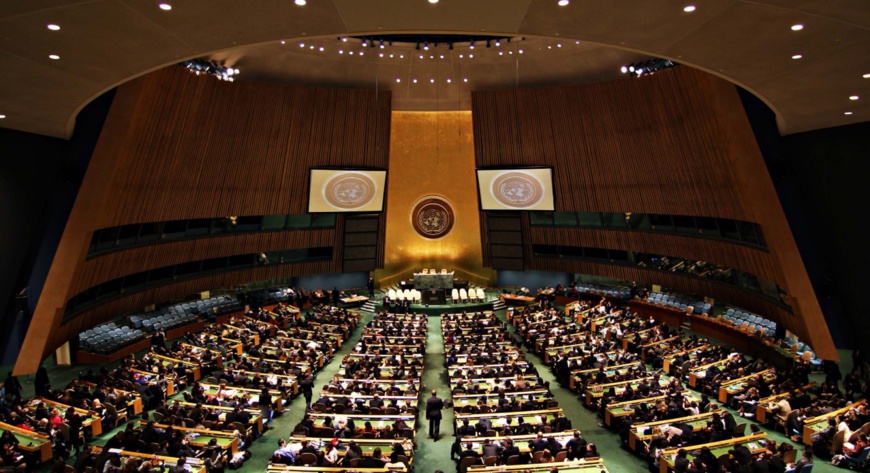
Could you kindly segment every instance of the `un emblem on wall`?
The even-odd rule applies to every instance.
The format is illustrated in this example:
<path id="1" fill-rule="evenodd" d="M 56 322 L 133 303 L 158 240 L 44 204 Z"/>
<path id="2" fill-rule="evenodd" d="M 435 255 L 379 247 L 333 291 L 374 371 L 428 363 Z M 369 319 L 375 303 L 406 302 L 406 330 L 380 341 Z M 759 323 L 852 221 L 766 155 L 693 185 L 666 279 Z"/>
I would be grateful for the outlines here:
<path id="1" fill-rule="evenodd" d="M 338 209 L 345 210 L 352 210 L 366 205 L 376 196 L 376 184 L 370 177 L 362 173 L 349 172 L 337 174 L 326 182 L 323 188 L 323 197 L 330 205 Z"/>
<path id="2" fill-rule="evenodd" d="M 534 175 L 518 171 L 508 171 L 497 176 L 492 182 L 490 190 L 492 196 L 498 201 L 507 206 L 517 208 L 526 208 L 536 205 L 544 197 L 544 186 Z"/>
<path id="3" fill-rule="evenodd" d="M 412 208 L 410 217 L 412 226 L 417 233 L 422 236 L 429 239 L 437 239 L 449 234 L 454 225 L 455 219 L 455 214 L 452 205 L 445 198 L 438 196 L 431 195 L 422 198 L 417 201 Z"/>

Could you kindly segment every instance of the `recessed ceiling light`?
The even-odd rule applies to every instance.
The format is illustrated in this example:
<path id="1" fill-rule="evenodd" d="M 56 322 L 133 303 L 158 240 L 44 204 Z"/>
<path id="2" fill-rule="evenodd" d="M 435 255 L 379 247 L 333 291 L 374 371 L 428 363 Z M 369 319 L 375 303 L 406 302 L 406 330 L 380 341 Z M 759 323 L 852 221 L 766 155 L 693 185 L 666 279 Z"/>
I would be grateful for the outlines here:
<path id="1" fill-rule="evenodd" d="M 47 24 L 46 27 L 50 30 L 54 31 L 58 31 L 61 29 L 59 25 L 53 24 Z"/>
<path id="2" fill-rule="evenodd" d="M 6 115 L 4 115 L 0 114 L 0 119 L 5 119 L 6 117 Z"/>
<path id="3" fill-rule="evenodd" d="M 854 113 L 850 111 L 847 112 L 844 112 L 844 115 L 851 115 Z"/>
<path id="4" fill-rule="evenodd" d="M 165 11 L 169 11 L 172 10 L 172 6 L 170 4 L 166 3 L 161 3 L 157 6 L 159 6 L 159 8 Z"/>
<path id="5" fill-rule="evenodd" d="M 59 60 L 60 58 L 60 56 L 55 54 L 48 55 L 49 59 L 55 60 Z"/>
<path id="6" fill-rule="evenodd" d="M 294 3 L 299 6 L 305 6 L 307 2 L 306 0 L 294 0 Z"/>
<path id="7" fill-rule="evenodd" d="M 432 77 L 430 80 L 430 83 L 434 83 L 435 81 L 434 77 L 433 79 Z"/>
<path id="8" fill-rule="evenodd" d="M 417 83 L 417 79 L 415 77 L 412 81 L 413 83 Z"/>
<path id="9" fill-rule="evenodd" d="M 467 80 L 469 79 L 465 78 L 462 80 L 467 83 L 469 81 Z"/>
<path id="10" fill-rule="evenodd" d="M 399 83 L 401 82 L 401 79 L 400 78 L 396 78 L 396 82 Z"/>
<path id="11" fill-rule="evenodd" d="M 436 4 L 440 1 L 438 0 L 429 0 L 427 1 L 431 4 Z"/>
<path id="12" fill-rule="evenodd" d="M 794 31 L 799 31 L 803 29 L 805 25 L 801 24 L 796 24 L 791 26 L 791 30 Z"/>
<path id="13" fill-rule="evenodd" d="M 859 100 L 860 97 L 856 95 L 853 95 L 848 98 L 852 101 L 855 101 Z"/>
<path id="14" fill-rule="evenodd" d="M 566 6 L 571 2 L 568 0 L 559 0 L 558 3 L 559 6 Z"/>
<path id="15" fill-rule="evenodd" d="M 795 60 L 802 59 L 803 56 L 800 54 L 795 54 L 797 55 L 793 55 L 791 58 Z"/>
<path id="16" fill-rule="evenodd" d="M 451 83 L 452 81 L 452 79 L 451 78 L 447 78 L 446 81 L 447 83 Z"/>
<path id="17" fill-rule="evenodd" d="M 300 43 L 299 46 L 300 48 L 304 48 L 305 46 L 305 44 L 304 43 Z"/>
<path id="18" fill-rule="evenodd" d="M 694 5 L 688 5 L 684 7 L 683 11 L 686 12 L 693 12 L 696 10 L 696 6 Z"/>
<path id="19" fill-rule="evenodd" d="M 286 42 L 285 40 L 281 40 L 280 43 L 280 44 L 284 45 Z"/>
<path id="20" fill-rule="evenodd" d="M 866 79 L 870 79 L 870 73 L 866 73 L 868 74 L 864 74 L 862 77 Z"/>

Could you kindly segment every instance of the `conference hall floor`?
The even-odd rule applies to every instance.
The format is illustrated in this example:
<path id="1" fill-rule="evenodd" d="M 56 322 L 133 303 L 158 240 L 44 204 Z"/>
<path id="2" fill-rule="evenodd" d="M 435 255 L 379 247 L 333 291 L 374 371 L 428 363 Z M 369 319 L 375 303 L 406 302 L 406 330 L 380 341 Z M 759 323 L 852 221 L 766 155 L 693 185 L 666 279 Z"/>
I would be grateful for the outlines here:
<path id="1" fill-rule="evenodd" d="M 596 444 L 607 468 L 612 473 L 648 471 L 647 463 L 633 453 L 620 447 L 619 438 L 617 434 L 599 426 L 600 419 L 594 413 L 583 406 L 578 395 L 558 384 L 541 358 L 528 352 L 527 359 L 535 365 L 543 379 L 550 382 L 550 389 L 575 428 L 579 429 L 587 440 Z M 419 447 L 412 458 L 415 473 L 433 473 L 438 470 L 449 472 L 456 471 L 456 462 L 450 460 L 450 451 L 453 440 L 452 433 L 453 414 L 452 409 L 445 409 L 442 424 L 442 438 L 437 443 L 428 438 L 428 425 L 422 415 L 416 426 L 416 438 Z M 281 416 L 276 417 L 264 435 L 252 443 L 249 448 L 253 455 L 238 472 L 265 472 L 269 458 L 277 447 L 277 439 L 290 436 L 291 430 L 304 414 L 304 397 L 298 396 L 290 402 Z M 444 399 L 450 396 L 445 365 L 444 346 L 438 316 L 432 316 L 429 323 L 423 380 L 425 394 L 434 387 Z M 360 327 L 315 377 L 315 397 L 324 385 L 338 370 L 343 356 L 351 351 L 360 336 Z M 45 363 L 53 387 L 64 386 L 82 371 L 99 367 L 87 365 L 57 366 L 49 360 Z M 814 471 L 823 473 L 841 470 L 823 459 L 815 462 Z M 23 394 L 25 398 L 34 396 L 32 376 L 21 376 L 20 380 L 24 386 Z M 851 352 L 842 349 L 840 367 L 844 374 L 851 370 Z M 769 429 L 761 428 L 778 442 L 789 441 L 782 434 Z M 104 444 L 115 433 L 115 429 L 92 442 L 98 445 Z M 361 327 L 373 317 L 373 313 L 363 312 Z M 48 472 L 51 466 L 47 464 L 39 467 L 38 472 Z M 821 383 L 823 375 L 813 374 L 812 379 Z M 495 313 L 504 321 L 506 311 L 500 310 Z M 420 406 L 423 410 L 427 394 L 420 397 Z M 3 372 L 7 372 L 12 368 L 4 365 Z"/>

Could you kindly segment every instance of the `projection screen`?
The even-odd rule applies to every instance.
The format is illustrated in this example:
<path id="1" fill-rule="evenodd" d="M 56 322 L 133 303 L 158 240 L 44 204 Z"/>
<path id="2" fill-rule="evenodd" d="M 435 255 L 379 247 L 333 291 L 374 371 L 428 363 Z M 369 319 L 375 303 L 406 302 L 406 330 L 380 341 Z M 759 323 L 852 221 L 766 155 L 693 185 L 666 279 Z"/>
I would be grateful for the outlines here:
<path id="1" fill-rule="evenodd" d="M 310 179 L 308 213 L 360 212 L 381 212 L 383 208 L 387 171 L 381 170 L 324 169 L 310 169 Z"/>
<path id="2" fill-rule="evenodd" d="M 515 168 L 513 169 L 477 169 L 477 175 L 480 204 L 482 210 L 521 210 L 554 211 L 554 205 L 552 168 Z"/>

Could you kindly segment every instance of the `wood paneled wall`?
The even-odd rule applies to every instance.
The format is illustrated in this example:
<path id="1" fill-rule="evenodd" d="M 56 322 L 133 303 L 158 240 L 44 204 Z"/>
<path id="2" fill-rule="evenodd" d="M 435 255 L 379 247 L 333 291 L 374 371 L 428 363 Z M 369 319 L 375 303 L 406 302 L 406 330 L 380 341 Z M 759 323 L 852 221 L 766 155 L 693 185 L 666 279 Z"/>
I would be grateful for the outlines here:
<path id="1" fill-rule="evenodd" d="M 300 249 L 333 246 L 342 233 L 332 228 L 326 229 L 266 232 L 224 236 L 216 236 L 191 240 L 168 242 L 107 253 L 85 261 L 79 277 L 73 284 L 71 294 L 77 294 L 91 287 L 126 275 L 182 263 L 226 256 L 292 249 Z M 334 256 L 339 257 L 338 247 Z M 338 219 L 337 224 L 344 219 Z"/>
<path id="2" fill-rule="evenodd" d="M 733 303 L 778 320 L 812 346 L 820 357 L 837 360 L 836 351 L 734 85 L 693 68 L 677 67 L 653 75 L 605 83 L 535 89 L 472 92 L 476 162 L 479 167 L 552 166 L 554 173 L 556 211 L 642 213 L 718 217 L 759 223 L 766 238 L 769 253 L 726 241 L 623 230 L 530 227 L 527 213 L 523 217 L 525 252 L 524 269 L 584 272 L 662 284 Z M 651 252 L 674 257 L 694 258 L 736 268 L 773 281 L 787 290 L 794 317 L 763 297 L 719 283 L 701 281 L 695 278 L 646 270 L 572 261 L 535 260 L 530 249 L 533 244 L 580 246 Z M 484 258 L 491 263 L 492 246 L 487 232 L 483 232 Z"/>
<path id="3" fill-rule="evenodd" d="M 244 235 L 226 235 L 154 245 L 117 251 L 85 261 L 85 254 L 95 229 L 127 224 L 240 215 L 297 214 L 306 213 L 310 167 L 388 167 L 391 111 L 391 94 L 373 90 L 323 89 L 241 81 L 230 83 L 192 74 L 181 67 L 168 67 L 120 86 L 51 267 L 14 372 L 31 374 L 48 354 L 82 329 L 89 328 L 123 312 L 216 287 L 230 287 L 241 282 L 341 271 L 344 216 L 338 216 L 336 229 L 294 230 Z M 83 313 L 64 325 L 60 323 L 67 300 L 84 289 L 125 275 L 184 262 L 252 252 L 325 246 L 336 247 L 332 261 L 266 267 L 202 277 L 125 296 Z M 383 264 L 384 216 L 380 216 L 377 262 Z"/>

